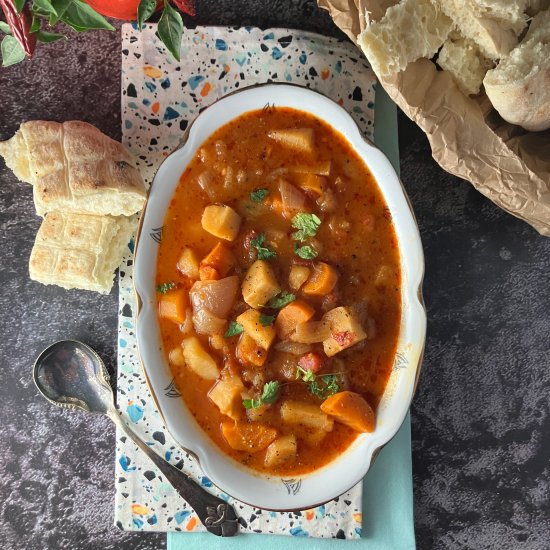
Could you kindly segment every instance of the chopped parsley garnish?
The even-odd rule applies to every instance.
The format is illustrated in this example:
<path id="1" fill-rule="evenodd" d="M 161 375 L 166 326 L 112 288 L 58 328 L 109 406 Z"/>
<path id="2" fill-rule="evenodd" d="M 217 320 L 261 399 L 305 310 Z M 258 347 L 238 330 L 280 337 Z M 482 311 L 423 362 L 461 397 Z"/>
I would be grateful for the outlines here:
<path id="1" fill-rule="evenodd" d="M 269 308 L 278 309 L 282 308 L 296 299 L 296 297 L 294 294 L 284 291 L 282 292 L 270 300 L 267 305 Z"/>
<path id="2" fill-rule="evenodd" d="M 160 294 L 165 294 L 176 287 L 176 283 L 174 282 L 165 282 L 167 283 L 162 283 L 158 284 L 156 288 L 157 292 L 162 293 Z"/>
<path id="3" fill-rule="evenodd" d="M 262 260 L 266 260 L 277 256 L 276 252 L 271 250 L 264 246 L 265 240 L 265 234 L 261 233 L 250 241 L 251 245 L 257 250 L 257 255 L 258 259 Z"/>
<path id="4" fill-rule="evenodd" d="M 262 203 L 265 199 L 269 194 L 269 190 L 265 188 L 261 188 L 255 190 L 250 193 L 250 198 L 253 202 L 258 203 Z"/>
<path id="5" fill-rule="evenodd" d="M 271 325 L 275 319 L 275 315 L 268 315 L 261 313 L 259 317 L 259 321 L 261 325 L 265 327 Z"/>
<path id="6" fill-rule="evenodd" d="M 315 396 L 321 399 L 325 399 L 341 390 L 338 382 L 339 374 L 327 374 L 318 376 L 310 370 L 306 370 L 300 367 L 297 367 L 296 376 L 296 380 L 300 379 L 308 384 L 310 393 Z"/>
<path id="7" fill-rule="evenodd" d="M 333 374 L 329 374 L 318 377 L 310 383 L 309 387 L 310 393 L 321 399 L 325 399 L 339 391 L 339 385 L 337 381 L 339 375 Z"/>
<path id="8" fill-rule="evenodd" d="M 294 245 L 294 251 L 296 255 L 303 259 L 310 260 L 316 258 L 318 254 L 314 247 L 310 245 L 305 245 L 300 247 L 296 242 Z"/>
<path id="9" fill-rule="evenodd" d="M 259 398 L 255 399 L 247 399 L 243 400 L 243 406 L 247 409 L 258 408 L 265 404 L 271 404 L 275 402 L 279 396 L 280 384 L 278 381 L 271 381 L 264 384 L 262 393 Z"/>
<path id="10" fill-rule="evenodd" d="M 299 230 L 292 234 L 292 238 L 295 240 L 304 241 L 306 238 L 315 236 L 321 224 L 320 218 L 316 214 L 300 213 L 293 217 L 292 222 L 292 227 Z"/>
<path id="11" fill-rule="evenodd" d="M 236 335 L 240 334 L 244 331 L 244 327 L 239 323 L 234 321 L 230 322 L 230 323 L 228 328 L 224 335 L 224 338 L 229 338 Z"/>

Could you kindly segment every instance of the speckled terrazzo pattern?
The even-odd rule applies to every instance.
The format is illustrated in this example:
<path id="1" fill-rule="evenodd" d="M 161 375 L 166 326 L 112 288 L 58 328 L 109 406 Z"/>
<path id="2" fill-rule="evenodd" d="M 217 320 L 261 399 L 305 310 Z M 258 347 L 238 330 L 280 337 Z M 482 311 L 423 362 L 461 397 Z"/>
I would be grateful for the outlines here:
<path id="1" fill-rule="evenodd" d="M 367 63 L 358 59 L 355 49 L 349 43 L 308 33 L 299 33 L 286 29 L 274 29 L 202 27 L 187 32 L 182 43 L 182 63 L 177 63 L 169 57 L 155 35 L 156 25 L 148 25 L 141 34 L 132 25 L 124 25 L 122 32 L 122 115 L 123 141 L 136 156 L 145 179 L 149 183 L 164 156 L 179 145 L 184 131 L 201 110 L 220 97 L 249 85 L 271 81 L 288 82 L 310 86 L 342 104 L 353 116 L 366 136 L 372 139 L 374 111 L 374 76 Z M 360 484 L 338 499 L 318 508 L 298 513 L 278 513 L 262 511 L 236 502 L 217 490 L 187 454 L 181 452 L 165 428 L 151 396 L 137 356 L 132 313 L 136 309 L 132 281 L 132 261 L 129 257 L 120 271 L 118 403 L 124 417 L 153 448 L 173 464 L 191 474 L 198 483 L 233 503 L 241 520 L 241 532 L 283 534 L 302 537 L 355 538 L 360 537 L 362 521 Z M 117 441 L 115 521 L 123 529 L 192 532 L 205 530 L 196 515 L 162 478 L 160 474 L 122 433 Z"/>
<path id="2" fill-rule="evenodd" d="M 427 140 L 418 128 L 401 114 L 399 121 L 402 177 L 410 196 L 423 237 L 427 267 L 424 289 L 429 315 L 428 337 L 424 366 L 412 410 L 415 515 L 417 547 L 422 550 L 466 549 L 547 550 L 550 537 L 550 427 L 549 308 L 550 240 L 541 237 L 527 225 L 503 213 L 467 183 L 443 172 L 431 158 Z M 115 429 L 108 420 L 54 409 L 38 396 L 28 370 L 39 351 L 53 340 L 69 337 L 80 338 L 99 350 L 113 376 L 116 363 L 117 289 L 107 296 L 42 286 L 26 278 L 28 257 L 40 220 L 33 215 L 31 187 L 19 183 L 0 160 L 0 420 L 0 545 L 1 549 L 120 550 L 159 550 L 165 547 L 165 534 L 124 532 L 113 526 Z M 0 70 L 0 139 L 11 137 L 23 119 L 81 119 L 92 123 L 112 137 L 120 140 L 120 34 L 89 32 L 39 49 L 32 62 Z M 290 26 L 341 37 L 325 12 L 317 11 L 314 0 L 199 0 L 197 22 L 210 25 Z"/>

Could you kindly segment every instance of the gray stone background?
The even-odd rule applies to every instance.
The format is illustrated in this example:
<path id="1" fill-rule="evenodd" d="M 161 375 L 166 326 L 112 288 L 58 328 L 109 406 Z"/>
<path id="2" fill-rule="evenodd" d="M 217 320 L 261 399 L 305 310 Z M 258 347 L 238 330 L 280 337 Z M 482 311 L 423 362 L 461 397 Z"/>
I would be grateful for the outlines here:
<path id="1" fill-rule="evenodd" d="M 426 137 L 401 114 L 399 121 L 402 176 L 418 218 L 426 254 L 425 296 L 429 318 L 427 347 L 421 380 L 412 408 L 415 519 L 418 549 L 488 549 L 541 550 L 550 548 L 550 340 L 550 243 L 527 225 L 501 211 L 466 183 L 442 171 L 432 159 Z M 49 342 L 69 337 L 85 340 L 103 356 L 112 374 L 116 367 L 117 288 L 108 296 L 42 286 L 27 279 L 27 261 L 39 223 L 33 209 L 30 186 L 18 182 L 0 160 L 0 361 L 0 549 L 154 549 L 165 547 L 165 535 L 123 533 L 113 526 L 114 478 L 114 428 L 107 420 L 56 410 L 37 395 L 30 376 L 34 358 Z M 40 118 L 53 120 L 84 119 L 114 138 L 120 139 L 120 33 L 94 32 L 70 36 L 70 41 L 41 47 L 32 61 L 0 71 L 0 139 L 11 137 L 21 121 Z M 187 24 L 286 26 L 340 36 L 327 14 L 318 10 L 313 0 L 265 1 L 197 1 L 197 16 Z"/>

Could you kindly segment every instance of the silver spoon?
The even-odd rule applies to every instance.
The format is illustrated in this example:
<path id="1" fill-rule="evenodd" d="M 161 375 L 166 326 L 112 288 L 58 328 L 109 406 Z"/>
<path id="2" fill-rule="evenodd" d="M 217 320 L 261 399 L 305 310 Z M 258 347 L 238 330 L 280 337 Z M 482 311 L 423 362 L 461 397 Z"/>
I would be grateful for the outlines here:
<path id="1" fill-rule="evenodd" d="M 169 464 L 144 443 L 121 418 L 114 404 L 114 397 L 109 381 L 109 376 L 102 360 L 93 349 L 79 341 L 65 340 L 54 343 L 44 350 L 36 360 L 33 371 L 33 379 L 40 393 L 53 404 L 62 407 L 106 415 L 151 459 L 182 498 L 188 502 L 208 531 L 218 536 L 227 537 L 238 534 L 238 521 L 234 508 L 223 500 L 209 493 L 192 480 L 188 475 Z"/>

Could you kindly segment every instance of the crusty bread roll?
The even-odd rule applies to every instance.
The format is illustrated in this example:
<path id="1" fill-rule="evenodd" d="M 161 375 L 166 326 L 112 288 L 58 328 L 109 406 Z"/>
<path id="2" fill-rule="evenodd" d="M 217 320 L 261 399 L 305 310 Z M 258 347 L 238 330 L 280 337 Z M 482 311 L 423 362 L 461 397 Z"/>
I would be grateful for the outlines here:
<path id="1" fill-rule="evenodd" d="M 108 293 L 113 285 L 114 271 L 118 266 L 136 226 L 136 217 L 123 217 L 101 216 L 56 212 L 51 212 L 45 217 L 39 230 L 30 257 L 29 268 L 30 278 L 47 285 L 53 284 L 69 289 L 76 288 Z"/>
<path id="2" fill-rule="evenodd" d="M 532 21 L 531 26 L 522 43 L 511 52 L 509 56 L 502 59 L 495 69 L 488 71 L 484 80 L 484 86 L 490 101 L 504 119 L 510 123 L 519 125 L 529 131 L 540 131 L 550 128 L 550 10 L 538 14 Z"/>
<path id="3" fill-rule="evenodd" d="M 507 54 L 517 45 L 518 39 L 516 33 L 510 29 L 505 29 L 497 20 L 478 15 L 472 8 L 472 3 L 468 0 L 437 0 L 441 9 L 447 16 L 451 18 L 458 29 L 463 36 L 475 42 L 486 57 L 494 60 L 498 59 Z"/>
<path id="4" fill-rule="evenodd" d="M 51 211 L 71 211 L 91 214 L 132 215 L 143 208 L 146 194 L 143 180 L 133 164 L 133 158 L 122 145 L 106 136 L 93 126 L 84 122 L 72 121 L 62 123 L 41 121 L 23 122 L 19 130 L 10 140 L 0 143 L 0 153 L 18 178 L 33 185 L 36 211 L 40 217 Z"/>
<path id="5" fill-rule="evenodd" d="M 459 37 L 455 39 L 448 39 L 444 44 L 439 53 L 437 61 L 438 65 L 443 69 L 449 72 L 461 90 L 467 95 L 473 95 L 479 93 L 484 77 L 488 69 L 492 67 L 493 63 L 484 56 L 476 44 L 472 41 L 463 37 Z"/>
<path id="6" fill-rule="evenodd" d="M 452 27 L 452 22 L 432 0 L 403 0 L 398 5 L 389 7 L 381 21 L 370 24 L 358 37 L 358 43 L 365 53 L 373 69 L 377 75 L 388 75 L 403 70 L 408 64 L 422 57 L 432 57 L 444 42 Z"/>

